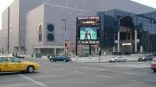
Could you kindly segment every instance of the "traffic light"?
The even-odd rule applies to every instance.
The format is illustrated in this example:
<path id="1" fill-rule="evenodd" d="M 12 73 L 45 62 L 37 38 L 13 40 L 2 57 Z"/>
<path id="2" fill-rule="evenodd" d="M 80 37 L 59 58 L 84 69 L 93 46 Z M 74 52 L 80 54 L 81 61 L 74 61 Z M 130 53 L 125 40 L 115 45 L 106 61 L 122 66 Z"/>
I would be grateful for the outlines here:
<path id="1" fill-rule="evenodd" d="M 65 45 L 67 47 L 68 42 L 66 40 Z"/>
<path id="2" fill-rule="evenodd" d="M 66 49 L 68 49 L 68 42 L 66 40 L 65 45 Z"/>

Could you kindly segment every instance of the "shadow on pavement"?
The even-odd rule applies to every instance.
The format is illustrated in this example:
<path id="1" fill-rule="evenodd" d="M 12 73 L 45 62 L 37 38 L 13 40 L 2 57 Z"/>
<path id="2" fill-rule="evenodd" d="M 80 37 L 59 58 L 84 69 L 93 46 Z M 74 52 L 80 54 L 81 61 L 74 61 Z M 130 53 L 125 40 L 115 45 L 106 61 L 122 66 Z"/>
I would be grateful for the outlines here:
<path id="1" fill-rule="evenodd" d="M 36 71 L 32 73 L 20 72 L 0 72 L 0 76 L 7 76 L 5 75 L 9 76 L 7 75 L 12 75 L 25 74 L 38 74 L 40 73 Z"/>

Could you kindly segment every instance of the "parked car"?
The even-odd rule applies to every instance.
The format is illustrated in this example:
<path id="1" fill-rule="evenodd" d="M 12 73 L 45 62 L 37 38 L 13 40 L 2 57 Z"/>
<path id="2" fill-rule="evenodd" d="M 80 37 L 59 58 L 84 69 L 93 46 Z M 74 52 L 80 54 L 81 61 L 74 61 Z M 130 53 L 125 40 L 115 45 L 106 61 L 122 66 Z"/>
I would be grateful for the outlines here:
<path id="1" fill-rule="evenodd" d="M 15 57 L 20 58 L 24 58 L 24 56 L 23 56 L 18 53 L 13 53 L 12 56 Z"/>
<path id="2" fill-rule="evenodd" d="M 38 70 L 40 67 L 37 63 L 31 62 L 22 61 L 15 57 L 9 56 L 0 56 L 0 72 L 24 72 L 31 73 L 35 71 L 33 70 Z"/>
<path id="3" fill-rule="evenodd" d="M 116 56 L 110 59 L 107 60 L 111 63 L 112 62 L 126 62 L 128 60 L 123 56 Z"/>
<path id="4" fill-rule="evenodd" d="M 53 61 L 55 62 L 58 61 L 65 61 L 66 62 L 71 61 L 71 57 L 64 55 L 56 55 L 58 56 L 54 56 L 48 60 Z"/>
<path id="5" fill-rule="evenodd" d="M 156 57 L 156 54 L 153 54 L 153 57 Z"/>
<path id="6" fill-rule="evenodd" d="M 151 68 L 155 73 L 156 71 L 156 61 L 152 61 L 151 64 Z"/>
<path id="7" fill-rule="evenodd" d="M 153 55 L 151 54 L 141 54 L 138 59 L 138 61 L 148 61 L 146 60 L 152 61 L 153 59 Z"/>

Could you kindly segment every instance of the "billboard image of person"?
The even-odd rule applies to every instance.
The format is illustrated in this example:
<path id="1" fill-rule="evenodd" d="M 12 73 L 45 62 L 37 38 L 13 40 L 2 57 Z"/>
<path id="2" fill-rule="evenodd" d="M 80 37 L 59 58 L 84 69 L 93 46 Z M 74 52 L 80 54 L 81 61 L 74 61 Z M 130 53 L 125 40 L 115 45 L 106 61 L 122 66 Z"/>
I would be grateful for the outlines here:
<path id="1" fill-rule="evenodd" d="M 85 34 L 84 39 L 91 39 L 91 31 L 92 30 L 88 29 Z"/>
<path id="2" fill-rule="evenodd" d="M 80 30 L 80 40 L 96 40 L 97 38 L 97 28 L 95 27 L 81 27 Z"/>

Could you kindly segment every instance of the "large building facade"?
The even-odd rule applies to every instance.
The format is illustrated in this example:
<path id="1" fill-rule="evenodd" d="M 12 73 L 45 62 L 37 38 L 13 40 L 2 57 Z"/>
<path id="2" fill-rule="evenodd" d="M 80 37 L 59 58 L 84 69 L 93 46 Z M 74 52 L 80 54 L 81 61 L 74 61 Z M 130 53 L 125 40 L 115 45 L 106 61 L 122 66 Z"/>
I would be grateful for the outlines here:
<path id="1" fill-rule="evenodd" d="M 140 14 L 136 14 L 123 11 L 114 9 L 115 10 L 111 10 L 103 12 L 98 12 L 98 15 L 102 18 L 102 22 L 103 26 L 101 26 L 102 28 L 102 47 L 106 49 L 103 50 L 108 50 L 113 54 L 130 54 L 146 52 L 156 52 L 156 40 L 155 42 L 156 36 L 156 21 L 153 14 L 153 17 L 148 17 L 151 13 Z"/>
<path id="2" fill-rule="evenodd" d="M 69 47 L 68 52 L 75 50 L 76 20 L 76 16 L 99 16 L 101 17 L 102 39 L 102 44 L 103 49 L 102 52 L 106 52 L 109 54 L 114 54 L 121 53 L 126 54 L 130 53 L 135 53 L 147 51 L 151 52 L 155 51 L 155 33 L 156 29 L 155 28 L 155 12 L 154 14 L 155 9 L 133 2 L 129 0 L 71 0 L 66 0 L 62 1 L 56 0 L 15 0 L 3 13 L 2 18 L 2 30 L 0 31 L 1 35 L 0 39 L 1 39 L 0 43 L 1 49 L 6 53 L 12 53 L 14 52 L 23 54 L 40 53 L 44 55 L 49 54 L 59 54 L 64 52 L 64 43 L 65 27 L 67 31 L 67 38 L 69 43 Z M 123 46 L 121 41 L 128 41 L 133 45 L 125 45 Z M 79 47 L 84 49 L 83 53 L 88 53 L 88 47 L 85 51 L 85 47 Z M 127 21 L 129 22 L 126 24 L 121 24 Z M 125 28 L 131 31 L 124 31 Z M 120 9 L 118 10 L 111 10 L 113 9 Z M 96 50 L 91 53 L 97 52 Z M 137 9 L 132 9 L 135 7 Z M 124 35 L 128 35 L 127 37 Z M 62 20 L 65 19 L 65 21 Z M 148 39 L 148 44 L 147 42 Z"/>

